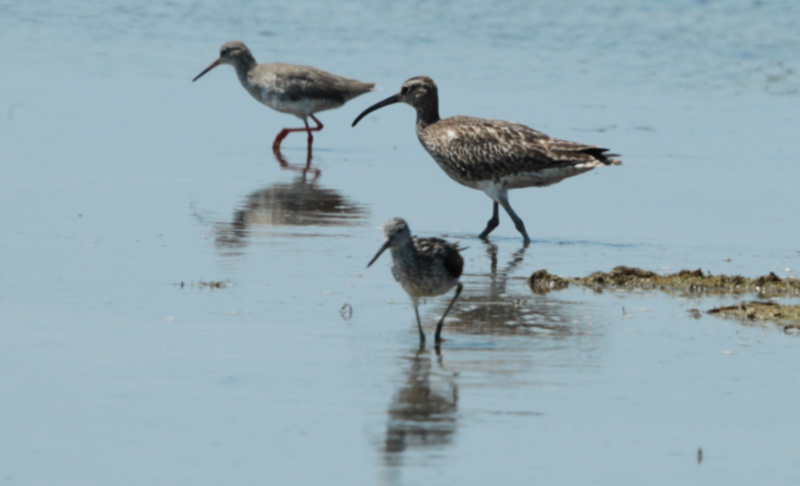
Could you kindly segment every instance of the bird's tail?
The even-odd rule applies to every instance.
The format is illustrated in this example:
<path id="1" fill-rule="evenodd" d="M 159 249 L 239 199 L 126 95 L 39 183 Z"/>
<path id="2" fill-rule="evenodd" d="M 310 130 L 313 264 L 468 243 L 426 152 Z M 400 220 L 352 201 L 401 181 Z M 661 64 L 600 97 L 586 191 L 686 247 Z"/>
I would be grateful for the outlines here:
<path id="1" fill-rule="evenodd" d="M 608 149 L 596 147 L 591 147 L 581 151 L 592 156 L 598 161 L 605 165 L 621 165 L 623 161 L 616 159 L 611 158 L 613 157 L 619 157 L 619 154 L 607 153 Z"/>

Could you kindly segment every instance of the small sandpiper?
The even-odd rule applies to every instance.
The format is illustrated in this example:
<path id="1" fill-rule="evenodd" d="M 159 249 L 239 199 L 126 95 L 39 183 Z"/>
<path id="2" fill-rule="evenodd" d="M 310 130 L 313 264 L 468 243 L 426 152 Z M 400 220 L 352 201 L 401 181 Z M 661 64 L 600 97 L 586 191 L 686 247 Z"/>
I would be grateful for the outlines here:
<path id="1" fill-rule="evenodd" d="M 308 133 L 308 149 L 311 149 L 313 138 L 312 132 L 322 130 L 323 124 L 313 115 L 321 111 L 340 107 L 350 100 L 360 95 L 373 90 L 375 83 L 367 83 L 339 76 L 313 67 L 280 63 L 258 64 L 249 50 L 242 42 L 232 41 L 221 45 L 219 58 L 194 78 L 193 82 L 220 64 L 232 64 L 243 87 L 258 101 L 279 112 L 292 114 L 304 120 L 305 128 L 285 128 L 278 134 L 273 143 L 273 149 L 278 151 L 281 141 L 291 132 L 304 131 Z M 308 123 L 308 116 L 318 125 L 312 129 Z"/>
<path id="2" fill-rule="evenodd" d="M 523 125 L 506 121 L 462 116 L 440 119 L 438 107 L 438 90 L 433 80 L 425 75 L 408 79 L 398 93 L 364 110 L 353 122 L 353 127 L 369 113 L 387 105 L 403 102 L 415 108 L 417 113 L 416 132 L 421 143 L 448 176 L 460 184 L 483 191 L 494 201 L 492 217 L 479 237 L 486 238 L 499 224 L 498 205 L 502 205 L 527 243 L 530 239 L 521 220 L 511 208 L 507 193 L 509 189 L 546 186 L 601 166 L 621 164 L 619 160 L 611 159 L 617 154 L 608 154 L 604 148 L 556 139 Z"/>
<path id="3" fill-rule="evenodd" d="M 412 237 L 406 221 L 400 218 L 392 218 L 385 222 L 382 229 L 387 240 L 367 266 L 371 266 L 386 249 L 391 249 L 392 259 L 392 274 L 408 294 L 413 304 L 417 321 L 421 344 L 425 344 L 425 336 L 419 316 L 418 305 L 420 298 L 443 295 L 455 286 L 456 290 L 455 295 L 436 326 L 435 337 L 436 345 L 442 342 L 441 334 L 444 319 L 461 293 L 463 286 L 459 281 L 463 268 L 463 261 L 457 244 L 452 244 L 440 238 L 424 238 Z"/>

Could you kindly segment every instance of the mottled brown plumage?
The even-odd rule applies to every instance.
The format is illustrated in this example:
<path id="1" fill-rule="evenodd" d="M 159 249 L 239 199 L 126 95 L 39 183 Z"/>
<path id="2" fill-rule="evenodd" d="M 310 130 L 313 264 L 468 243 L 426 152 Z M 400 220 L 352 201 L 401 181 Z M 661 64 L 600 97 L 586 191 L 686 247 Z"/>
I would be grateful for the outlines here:
<path id="1" fill-rule="evenodd" d="M 355 119 L 353 126 L 370 112 L 393 103 L 405 102 L 417 110 L 416 132 L 422 145 L 447 174 L 462 185 L 484 191 L 494 202 L 493 216 L 480 236 L 484 238 L 499 224 L 498 205 L 503 206 L 526 241 L 530 241 L 521 219 L 514 213 L 508 201 L 507 190 L 534 186 L 540 187 L 549 185 L 600 166 L 620 164 L 619 160 L 613 159 L 616 155 L 607 153 L 607 149 L 553 138 L 521 124 L 498 120 L 461 116 L 440 119 L 438 107 L 438 88 L 429 77 L 421 76 L 406 80 L 399 93 L 368 108 Z"/>
<path id="2" fill-rule="evenodd" d="M 598 166 L 619 163 L 605 155 L 606 149 L 552 138 L 542 133 L 520 124 L 505 121 L 462 116 L 454 116 L 417 130 L 421 143 L 451 178 L 469 187 L 477 188 L 480 181 L 509 179 L 506 188 L 526 187 L 533 185 L 548 185 L 559 181 L 558 175 L 538 177 L 546 169 L 556 169 L 564 172 L 564 177 L 570 176 L 572 171 L 584 172 Z M 540 178 L 540 183 L 523 183 L 512 179 L 526 177 L 535 180 Z"/>
<path id="3" fill-rule="evenodd" d="M 272 148 L 278 150 L 282 139 L 291 132 L 304 131 L 308 132 L 308 148 L 313 142 L 312 132 L 323 129 L 322 123 L 313 115 L 318 112 L 339 107 L 351 99 L 372 90 L 375 84 L 342 77 L 314 67 L 281 63 L 258 64 L 249 49 L 242 42 L 232 41 L 224 44 L 220 49 L 220 57 L 192 80 L 195 81 L 219 64 L 233 64 L 241 84 L 255 99 L 271 108 L 281 112 L 295 115 L 304 121 L 305 128 L 283 129 L 276 138 Z M 307 120 L 310 116 L 318 125 L 310 129 Z"/>
<path id="4" fill-rule="evenodd" d="M 407 223 L 402 218 L 392 218 L 384 223 L 383 230 L 387 240 L 367 266 L 371 266 L 386 249 L 391 249 L 393 275 L 410 297 L 414 306 L 421 343 L 426 342 L 418 311 L 419 297 L 430 297 L 444 294 L 455 286 L 457 287 L 456 293 L 436 327 L 435 340 L 437 344 L 442 341 L 441 334 L 444 319 L 464 287 L 458 280 L 462 273 L 464 263 L 457 244 L 452 244 L 440 238 L 424 238 L 412 237 Z"/>

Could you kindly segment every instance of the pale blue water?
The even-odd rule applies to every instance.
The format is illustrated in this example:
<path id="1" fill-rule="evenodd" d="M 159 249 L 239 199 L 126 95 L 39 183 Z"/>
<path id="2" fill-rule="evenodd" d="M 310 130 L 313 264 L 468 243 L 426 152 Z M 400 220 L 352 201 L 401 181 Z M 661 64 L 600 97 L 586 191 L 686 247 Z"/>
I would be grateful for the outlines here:
<path id="1" fill-rule="evenodd" d="M 286 2 L 273 4 L 193 2 L 135 6 L 120 2 L 0 2 L 0 204 L 3 208 L 0 248 L 0 481 L 13 484 L 792 484 L 800 480 L 796 456 L 800 429 L 791 414 L 798 399 L 797 335 L 705 316 L 695 321 L 687 311 L 736 302 L 736 297 L 687 298 L 653 293 L 592 292 L 574 289 L 542 296 L 532 295 L 523 279 L 542 267 L 556 274 L 579 275 L 624 264 L 660 271 L 699 267 L 717 273 L 796 275 L 800 267 L 798 209 L 800 7 L 791 2 L 503 2 L 489 7 L 479 2 Z M 625 165 L 600 169 L 543 189 L 514 190 L 511 201 L 535 241 L 526 249 L 505 214 L 489 245 L 475 238 L 492 213 L 489 198 L 451 182 L 418 145 L 409 106 L 390 106 L 349 127 L 361 110 L 395 92 L 406 78 L 421 74 L 432 76 L 440 87 L 442 116 L 463 114 L 519 121 L 561 138 L 601 145 L 621 154 Z M 285 171 L 269 150 L 276 132 L 300 121 L 255 104 L 225 65 L 190 83 L 230 39 L 246 41 L 259 61 L 295 62 L 378 83 L 381 89 L 319 116 L 326 128 L 316 136 L 312 173 L 303 178 L 305 137 L 293 135 L 284 141 Z M 418 350 L 413 311 L 384 258 L 364 268 L 383 240 L 377 226 L 394 215 L 406 218 L 415 233 L 458 240 L 466 249 L 465 291 L 448 320 L 441 354 Z M 447 304 L 447 296 L 423 305 L 423 319 L 432 326 Z M 222 290 L 198 286 L 198 282 L 227 282 Z M 353 308 L 349 320 L 339 313 L 346 303 Z"/>

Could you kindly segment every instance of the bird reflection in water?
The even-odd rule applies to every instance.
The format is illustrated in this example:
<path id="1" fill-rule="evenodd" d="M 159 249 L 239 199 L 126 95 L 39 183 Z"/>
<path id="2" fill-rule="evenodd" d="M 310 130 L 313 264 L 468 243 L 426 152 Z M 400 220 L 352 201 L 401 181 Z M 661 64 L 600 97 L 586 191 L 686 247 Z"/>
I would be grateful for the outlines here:
<path id="1" fill-rule="evenodd" d="M 306 161 L 305 165 L 293 164 L 289 163 L 279 148 L 273 148 L 273 154 L 280 167 L 285 170 L 300 172 L 304 177 L 310 172 L 313 176 L 311 182 L 313 182 L 317 180 L 321 174 L 321 170 L 317 168 L 312 168 L 311 164 L 312 160 L 312 151 L 309 147 L 306 154 Z"/>
<path id="2" fill-rule="evenodd" d="M 403 465 L 403 454 L 411 449 L 420 449 L 424 451 L 451 445 L 457 424 L 456 418 L 458 390 L 454 374 L 447 371 L 443 365 L 442 356 L 437 348 L 433 353 L 421 347 L 409 357 L 410 366 L 405 372 L 405 381 L 395 393 L 388 411 L 388 422 L 383 449 L 384 464 L 390 468 L 390 475 L 399 474 L 399 470 L 393 468 Z"/>
<path id="3" fill-rule="evenodd" d="M 445 324 L 445 328 L 458 333 L 484 335 L 512 335 L 542 333 L 567 336 L 573 335 L 578 331 L 572 323 L 575 319 L 573 310 L 563 301 L 532 296 L 523 277 L 512 277 L 515 270 L 521 267 L 528 245 L 523 246 L 512 254 L 508 264 L 498 270 L 498 246 L 485 240 L 483 244 L 490 262 L 490 273 L 467 274 L 464 289 L 458 304 L 451 312 L 451 319 Z M 510 292 L 506 289 L 509 281 L 519 283 L 519 292 L 515 289 Z"/>
<path id="4" fill-rule="evenodd" d="M 237 255 L 238 250 L 247 246 L 253 233 L 261 231 L 268 232 L 279 227 L 332 227 L 343 226 L 350 227 L 365 224 L 369 218 L 369 213 L 366 207 L 351 200 L 336 190 L 322 187 L 317 183 L 321 171 L 311 166 L 311 152 L 308 151 L 305 165 L 290 164 L 279 151 L 275 151 L 275 156 L 282 168 L 301 173 L 296 179 L 288 183 L 276 183 L 253 192 L 244 198 L 240 208 L 235 211 L 231 222 L 217 223 L 215 229 L 215 244 L 218 249 Z M 306 236 L 315 234 L 298 232 L 295 236 Z"/>

